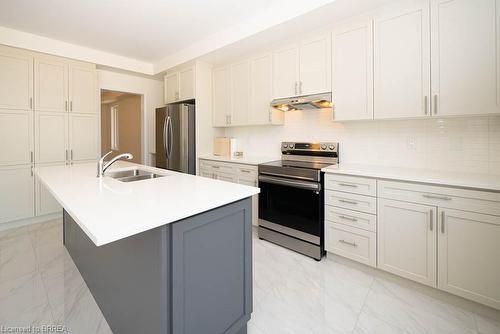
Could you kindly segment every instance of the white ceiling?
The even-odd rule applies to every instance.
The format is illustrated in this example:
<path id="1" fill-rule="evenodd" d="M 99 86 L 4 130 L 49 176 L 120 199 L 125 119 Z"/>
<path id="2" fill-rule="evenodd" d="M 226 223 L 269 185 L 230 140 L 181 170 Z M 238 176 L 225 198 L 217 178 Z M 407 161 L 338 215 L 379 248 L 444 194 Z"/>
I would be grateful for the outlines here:
<path id="1" fill-rule="evenodd" d="M 7 27 L 133 58 L 150 62 L 156 62 L 211 35 L 231 27 L 242 21 L 256 16 L 270 8 L 276 8 L 288 2 L 293 6 L 293 2 L 282 0 L 215 0 L 211 1 L 205 0 L 83 0 L 1 0 L 0 5 L 0 25 Z"/>

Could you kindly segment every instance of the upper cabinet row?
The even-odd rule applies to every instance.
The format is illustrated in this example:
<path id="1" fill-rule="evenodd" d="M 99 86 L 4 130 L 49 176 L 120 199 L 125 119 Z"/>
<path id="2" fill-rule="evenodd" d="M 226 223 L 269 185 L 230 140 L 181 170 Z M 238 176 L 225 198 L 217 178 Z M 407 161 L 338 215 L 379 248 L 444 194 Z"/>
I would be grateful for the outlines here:
<path id="1" fill-rule="evenodd" d="M 13 48 L 1 47 L 0 52 L 0 99 L 0 109 L 31 110 L 55 112 L 96 113 L 96 84 L 95 65 L 77 62 L 39 54 L 35 57 L 26 52 L 20 52 Z"/>
<path id="2" fill-rule="evenodd" d="M 181 101 L 190 100 L 195 98 L 195 66 L 191 66 L 176 72 L 167 73 L 164 78 L 164 88 L 165 104 L 173 103 Z"/>
<path id="3" fill-rule="evenodd" d="M 432 0 L 411 3 L 413 5 L 385 11 L 374 19 L 352 22 L 336 29 L 333 34 L 333 66 L 332 87 L 334 107 L 334 121 L 350 120 L 429 117 L 500 113 L 500 96 L 499 41 L 498 26 L 500 0 Z"/>
<path id="4" fill-rule="evenodd" d="M 213 69 L 213 120 L 214 126 L 222 127 L 235 126 L 277 124 L 283 124 L 283 112 L 270 107 L 270 103 L 273 99 L 327 92 L 331 90 L 331 38 L 329 34 L 288 46 L 269 53 L 259 55 L 234 63 Z"/>

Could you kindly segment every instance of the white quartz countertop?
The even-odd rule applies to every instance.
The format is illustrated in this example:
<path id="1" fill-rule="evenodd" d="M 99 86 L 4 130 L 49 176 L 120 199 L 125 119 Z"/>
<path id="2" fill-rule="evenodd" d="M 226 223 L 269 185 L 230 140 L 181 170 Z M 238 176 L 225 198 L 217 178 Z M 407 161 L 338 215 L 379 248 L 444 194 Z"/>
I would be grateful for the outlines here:
<path id="1" fill-rule="evenodd" d="M 432 170 L 379 166 L 356 164 L 342 164 L 334 165 L 322 169 L 323 172 L 328 173 L 377 178 L 395 180 L 425 183 L 447 186 L 461 187 L 492 191 L 500 191 L 500 175 L 483 174 L 475 173 L 464 173 Z"/>
<path id="2" fill-rule="evenodd" d="M 211 160 L 224 162 L 235 163 L 245 164 L 252 165 L 256 165 L 273 161 L 281 160 L 281 157 L 273 157 L 251 156 L 245 156 L 240 157 L 226 156 L 218 156 L 211 154 L 203 155 L 198 158 L 202 159 Z"/>
<path id="3" fill-rule="evenodd" d="M 34 168 L 38 178 L 85 232 L 94 243 L 99 246 L 219 207 L 260 193 L 258 188 L 247 186 L 140 165 L 118 162 L 106 172 L 130 169 L 136 167 L 165 175 L 164 177 L 133 182 L 122 182 L 108 176 L 96 178 L 96 163 L 43 167 Z"/>

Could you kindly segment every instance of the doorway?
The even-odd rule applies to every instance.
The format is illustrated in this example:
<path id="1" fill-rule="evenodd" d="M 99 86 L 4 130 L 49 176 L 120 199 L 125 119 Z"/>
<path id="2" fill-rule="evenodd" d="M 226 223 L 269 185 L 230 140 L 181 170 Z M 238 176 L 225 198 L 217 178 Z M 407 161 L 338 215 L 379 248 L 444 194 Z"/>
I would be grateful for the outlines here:
<path id="1" fill-rule="evenodd" d="M 143 164 L 142 158 L 143 154 L 142 149 L 142 96 L 137 94 L 108 90 L 101 90 L 101 154 L 103 155 L 112 150 L 111 158 L 122 153 L 131 153 L 133 156 L 132 162 Z"/>

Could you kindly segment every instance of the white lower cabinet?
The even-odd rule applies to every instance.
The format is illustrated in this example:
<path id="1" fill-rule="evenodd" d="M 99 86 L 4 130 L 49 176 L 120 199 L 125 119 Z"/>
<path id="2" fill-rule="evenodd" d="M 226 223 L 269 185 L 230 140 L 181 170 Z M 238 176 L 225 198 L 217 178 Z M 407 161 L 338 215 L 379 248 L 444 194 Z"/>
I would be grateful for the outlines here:
<path id="1" fill-rule="evenodd" d="M 34 179 L 31 165 L 23 165 L 21 166 L 0 167 L 0 223 L 33 217 L 34 215 Z"/>
<path id="2" fill-rule="evenodd" d="M 249 186 L 258 187 L 258 173 L 257 166 L 243 164 L 223 162 L 206 159 L 200 159 L 199 165 L 200 165 L 199 175 L 205 177 Z M 252 199 L 252 224 L 257 227 L 258 224 L 258 195 L 254 195 Z"/>
<path id="3" fill-rule="evenodd" d="M 438 244 L 438 288 L 463 297 L 500 309 L 500 217 L 496 216 L 462 211 L 452 209 L 440 208 L 439 217 Z"/>
<path id="4" fill-rule="evenodd" d="M 378 267 L 395 274 L 431 286 L 436 286 L 436 251 L 437 207 L 384 199 L 379 199 L 378 206 Z"/>
<path id="5" fill-rule="evenodd" d="M 362 263 L 375 267 L 376 265 L 376 235 L 375 233 L 341 224 L 337 224 L 326 220 L 325 229 L 325 247 L 327 251 L 331 252 Z"/>

